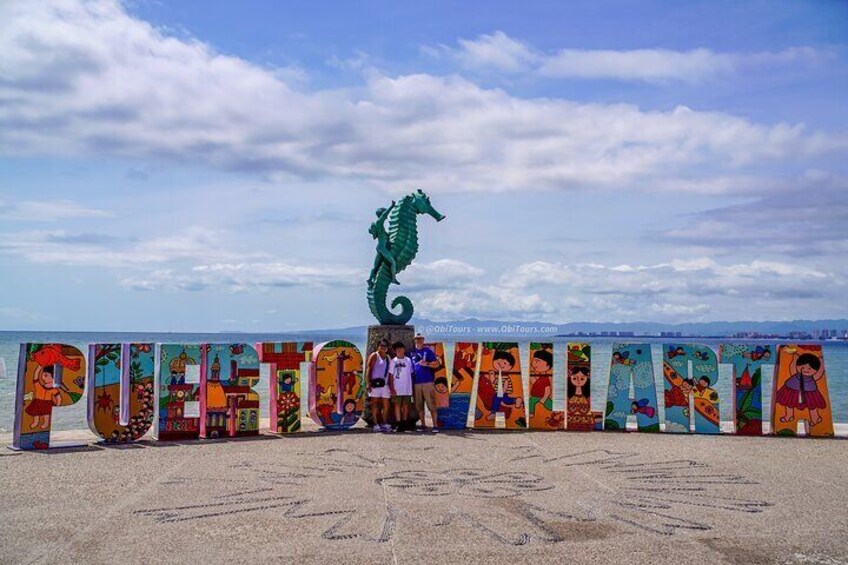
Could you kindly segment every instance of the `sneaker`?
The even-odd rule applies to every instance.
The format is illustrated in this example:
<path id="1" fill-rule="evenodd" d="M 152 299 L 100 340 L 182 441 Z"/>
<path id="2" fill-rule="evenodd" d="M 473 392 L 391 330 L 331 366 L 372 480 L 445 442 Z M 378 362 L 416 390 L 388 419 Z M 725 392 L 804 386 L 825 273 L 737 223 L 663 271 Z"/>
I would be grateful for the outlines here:
<path id="1" fill-rule="evenodd" d="M 432 427 L 430 431 L 434 434 L 438 434 L 439 432 L 439 431 L 436 427 Z"/>
<path id="2" fill-rule="evenodd" d="M 387 424 L 383 424 L 385 425 L 380 426 L 380 431 L 384 433 L 391 432 L 392 430 L 391 426 Z"/>
<path id="3" fill-rule="evenodd" d="M 420 426 L 416 428 L 416 431 L 420 433 L 427 432 L 428 430 L 429 429 L 425 426 Z"/>
<path id="4" fill-rule="evenodd" d="M 377 433 L 381 433 L 383 430 L 382 426 L 378 425 L 374 425 L 373 428 L 373 432 Z"/>

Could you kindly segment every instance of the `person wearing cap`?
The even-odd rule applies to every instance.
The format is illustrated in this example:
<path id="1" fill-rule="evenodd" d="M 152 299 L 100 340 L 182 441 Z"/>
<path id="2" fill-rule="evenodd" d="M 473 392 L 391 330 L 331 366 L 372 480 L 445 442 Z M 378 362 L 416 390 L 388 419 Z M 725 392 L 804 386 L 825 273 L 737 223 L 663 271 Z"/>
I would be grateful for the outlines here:
<path id="1" fill-rule="evenodd" d="M 409 352 L 413 365 L 414 402 L 419 415 L 421 424 L 419 429 L 423 432 L 427 430 L 424 409 L 425 404 L 430 412 L 433 425 L 432 431 L 436 434 L 438 425 L 434 379 L 435 370 L 441 365 L 432 349 L 424 345 L 425 339 L 423 335 L 419 333 L 414 336 L 414 348 Z"/>

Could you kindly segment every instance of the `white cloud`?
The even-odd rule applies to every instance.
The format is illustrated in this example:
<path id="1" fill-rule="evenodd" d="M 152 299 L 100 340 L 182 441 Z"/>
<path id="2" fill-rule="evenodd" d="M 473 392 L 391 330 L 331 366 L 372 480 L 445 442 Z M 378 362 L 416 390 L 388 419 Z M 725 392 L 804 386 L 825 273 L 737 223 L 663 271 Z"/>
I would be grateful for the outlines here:
<path id="1" fill-rule="evenodd" d="M 549 318 L 556 311 L 541 295 L 534 293 L 530 294 L 496 286 L 469 284 L 466 288 L 417 294 L 418 299 L 414 301 L 417 316 L 436 321 L 454 320 L 469 317 L 480 317 L 489 319 L 501 317 L 520 320 L 535 320 L 541 318 Z"/>
<path id="2" fill-rule="evenodd" d="M 798 64 L 813 64 L 828 60 L 833 54 L 808 47 L 795 47 L 776 52 L 742 53 L 720 53 L 704 48 L 681 51 L 653 48 L 623 50 L 585 49 L 566 49 L 545 53 L 500 31 L 489 34 L 482 34 L 475 39 L 458 39 L 459 48 L 442 47 L 425 51 L 433 55 L 450 54 L 466 67 L 517 73 L 533 73 L 543 77 L 657 82 L 678 81 L 698 83 L 751 68 Z"/>
<path id="3" fill-rule="evenodd" d="M 567 264 L 536 261 L 523 264 L 504 273 L 494 282 L 487 279 L 483 270 L 463 262 L 445 259 L 418 265 L 408 282 L 392 290 L 412 297 L 418 317 L 436 321 L 453 320 L 469 317 L 557 322 L 574 321 L 631 321 L 648 320 L 670 322 L 723 319 L 756 318 L 763 309 L 792 318 L 811 317 L 811 310 L 819 317 L 848 315 L 848 306 L 837 312 L 832 306 L 848 288 L 848 274 L 836 270 L 826 271 L 778 261 L 756 260 L 750 263 L 720 263 L 711 258 L 698 257 L 647 265 L 615 264 Z M 311 266 L 290 261 L 268 260 L 242 263 L 218 263 L 159 268 L 146 273 L 126 277 L 120 282 L 123 286 L 137 290 L 199 291 L 212 290 L 229 292 L 262 291 L 284 287 L 364 287 L 366 273 L 360 269 L 344 266 Z"/>
<path id="4" fill-rule="evenodd" d="M 231 248 L 228 234 L 197 226 L 190 226 L 181 231 L 141 240 L 120 237 L 99 233 L 77 233 L 64 230 L 34 230 L 22 232 L 5 233 L 0 241 L 0 252 L 20 257 L 29 262 L 73 266 L 133 267 L 146 264 L 169 263 L 182 263 L 187 264 L 216 261 L 244 260 L 263 256 L 263 254 L 238 251 Z"/>
<path id="5" fill-rule="evenodd" d="M 266 288 L 276 288 L 302 286 L 319 287 L 364 286 L 365 282 L 365 273 L 358 269 L 302 265 L 278 261 L 264 261 L 249 263 L 219 263 L 204 265 L 197 265 L 189 269 L 158 269 L 149 273 L 124 278 L 121 282 L 122 286 L 136 290 L 151 291 L 165 290 L 179 291 L 223 290 L 229 292 L 236 292 Z"/>
<path id="6" fill-rule="evenodd" d="M 484 273 L 482 269 L 464 262 L 452 259 L 441 259 L 428 263 L 414 262 L 401 275 L 404 290 L 409 289 L 420 290 L 436 288 L 441 289 L 463 286 L 480 279 Z"/>
<path id="7" fill-rule="evenodd" d="M 369 68 L 363 86 L 348 89 L 308 91 L 282 73 L 219 53 L 202 41 L 174 37 L 131 16 L 115 1 L 3 3 L 0 7 L 0 70 L 0 154 L 115 155 L 170 160 L 264 174 L 279 178 L 356 178 L 369 185 L 396 191 L 399 186 L 424 186 L 433 191 L 496 191 L 533 189 L 640 188 L 648 190 L 672 177 L 688 178 L 709 165 L 715 176 L 743 176 L 779 159 L 783 167 L 801 166 L 812 157 L 846 149 L 845 135 L 809 132 L 800 124 L 765 125 L 722 113 L 694 111 L 682 106 L 668 112 L 645 112 L 634 106 L 573 103 L 562 99 L 520 99 L 497 89 L 486 89 L 458 76 L 440 77 L 423 74 L 389 77 Z M 533 59 L 531 49 L 497 33 L 465 50 L 502 67 L 525 64 Z M 713 183 L 680 185 L 680 191 L 717 191 Z"/>
<path id="8" fill-rule="evenodd" d="M 538 69 L 539 75 L 553 77 L 569 77 L 589 79 L 606 79 L 651 81 L 668 80 L 681 80 L 687 82 L 696 82 L 710 78 L 716 75 L 730 73 L 736 68 L 738 57 L 733 55 L 718 54 L 706 49 L 698 49 L 680 52 L 663 49 L 641 49 L 622 51 L 565 49 L 545 58 Z"/>
<path id="9" fill-rule="evenodd" d="M 712 310 L 708 304 L 685 305 L 677 304 L 659 304 L 655 303 L 651 305 L 651 311 L 664 317 L 668 317 L 670 315 L 675 317 L 682 316 L 687 318 L 708 313 Z"/>
<path id="10" fill-rule="evenodd" d="M 844 264 L 848 248 L 848 178 L 828 173 L 810 171 L 799 178 L 781 181 L 758 197 L 736 204 L 708 210 L 685 218 L 685 225 L 670 227 L 655 232 L 650 238 L 652 242 L 708 248 L 722 252 L 791 255 L 798 265 L 807 264 L 811 258 L 830 256 L 834 262 Z"/>
<path id="11" fill-rule="evenodd" d="M 114 216 L 111 212 L 83 205 L 73 201 L 64 199 L 50 200 L 28 200 L 18 201 L 7 198 L 0 198 L 0 218 L 17 221 L 36 222 L 54 222 L 68 219 L 91 218 L 106 218 Z"/>
<path id="12" fill-rule="evenodd" d="M 511 38 L 501 31 L 496 31 L 491 34 L 483 34 L 475 40 L 459 39 L 460 49 L 457 56 L 461 61 L 470 66 L 485 66 L 507 71 L 519 71 L 534 63 L 539 59 L 536 52 L 524 43 Z"/>
<path id="13" fill-rule="evenodd" d="M 523 264 L 502 274 L 498 283 L 473 282 L 448 290 L 418 293 L 417 310 L 420 316 L 438 321 L 468 317 L 507 318 L 556 322 L 575 321 L 632 321 L 649 320 L 669 322 L 759 318 L 764 310 L 786 318 L 835 317 L 848 315 L 848 306 L 833 309 L 848 288 L 848 274 L 839 269 L 825 270 L 786 262 L 758 260 L 747 263 L 720 263 L 705 256 L 648 265 L 614 264 L 569 264 L 535 261 Z"/>
<path id="14" fill-rule="evenodd" d="M 696 290 L 701 294 L 746 290 L 765 294 L 773 291 L 768 283 L 780 281 L 782 292 L 798 286 L 832 283 L 837 279 L 844 281 L 836 274 L 814 269 L 807 266 L 773 261 L 757 260 L 747 263 L 721 265 L 712 259 L 702 257 L 694 259 L 678 260 L 650 265 L 638 265 L 566 264 L 537 261 L 521 265 L 513 271 L 501 277 L 501 284 L 507 288 L 526 289 L 547 285 L 566 286 L 591 294 L 645 295 Z"/>
<path id="15" fill-rule="evenodd" d="M 184 290 L 193 291 L 210 289 L 234 292 L 279 287 L 365 287 L 367 272 L 363 269 L 345 266 L 305 265 L 293 260 L 283 261 L 270 258 L 262 261 L 216 263 L 191 265 L 178 268 L 155 269 L 149 272 L 123 278 L 121 282 L 123 286 L 137 290 Z M 466 287 L 483 274 L 482 270 L 466 263 L 451 259 L 442 259 L 427 263 L 413 263 L 402 275 L 404 282 L 399 288 L 401 292 L 414 292 Z"/>

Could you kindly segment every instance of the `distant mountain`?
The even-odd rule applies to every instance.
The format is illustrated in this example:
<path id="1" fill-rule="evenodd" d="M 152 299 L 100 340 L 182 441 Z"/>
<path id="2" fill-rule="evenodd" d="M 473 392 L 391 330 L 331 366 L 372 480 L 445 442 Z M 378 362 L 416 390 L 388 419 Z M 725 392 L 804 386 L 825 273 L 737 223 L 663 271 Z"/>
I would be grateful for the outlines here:
<path id="1" fill-rule="evenodd" d="M 754 332 L 762 334 L 773 334 L 786 335 L 792 332 L 802 332 L 811 333 L 821 330 L 837 330 L 841 336 L 844 330 L 848 330 L 848 319 L 773 321 L 725 321 L 670 324 L 651 322 L 606 323 L 586 322 L 576 322 L 556 324 L 541 322 L 507 321 L 468 319 L 454 322 L 434 322 L 426 320 L 417 321 L 416 326 L 432 326 L 434 334 L 456 333 L 458 328 L 472 328 L 471 333 L 484 333 L 498 327 L 503 328 L 505 334 L 522 335 L 543 335 L 548 333 L 550 327 L 556 327 L 556 334 L 564 334 L 614 332 L 632 332 L 637 335 L 658 335 L 663 332 L 679 332 L 684 335 L 701 336 L 728 336 L 742 332 Z"/>
<path id="2" fill-rule="evenodd" d="M 689 336 L 730 336 L 742 332 L 755 332 L 761 334 L 787 335 L 791 332 L 811 333 L 822 330 L 838 330 L 840 337 L 848 327 L 848 319 L 773 321 L 725 321 L 671 324 L 648 322 L 607 323 L 587 322 L 553 323 L 528 321 L 483 320 L 469 317 L 469 319 L 441 322 L 415 318 L 412 322 L 417 331 L 425 332 L 429 335 L 443 337 L 469 335 L 551 336 L 611 332 L 632 332 L 636 335 L 658 335 L 663 332 L 677 332 Z M 299 334 L 363 335 L 367 330 L 367 325 L 342 328 L 304 331 Z"/>

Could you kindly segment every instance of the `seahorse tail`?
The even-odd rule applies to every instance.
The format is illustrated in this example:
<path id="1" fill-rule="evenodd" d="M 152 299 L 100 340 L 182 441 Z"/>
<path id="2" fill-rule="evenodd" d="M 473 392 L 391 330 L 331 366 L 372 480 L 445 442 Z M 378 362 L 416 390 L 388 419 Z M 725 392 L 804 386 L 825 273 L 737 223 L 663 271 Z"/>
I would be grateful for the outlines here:
<path id="1" fill-rule="evenodd" d="M 382 325 L 404 325 L 411 319 L 413 311 L 413 306 L 410 300 L 404 296 L 398 296 L 392 301 L 391 310 L 386 306 L 388 288 L 390 284 L 389 276 L 386 272 L 386 266 L 384 265 L 377 277 L 374 286 L 368 289 L 368 297 L 369 307 L 372 313 Z M 400 305 L 402 310 L 397 314 L 391 312 Z"/>
<path id="2" fill-rule="evenodd" d="M 398 306 L 402 307 L 400 313 L 396 315 L 392 314 L 395 320 L 393 323 L 399 325 L 406 325 L 412 317 L 414 308 L 412 302 L 408 297 L 400 295 L 395 298 L 392 302 L 392 310 L 395 310 Z"/>

